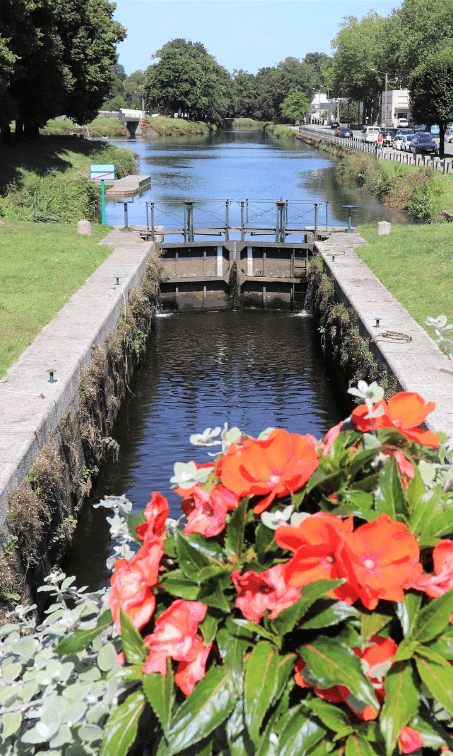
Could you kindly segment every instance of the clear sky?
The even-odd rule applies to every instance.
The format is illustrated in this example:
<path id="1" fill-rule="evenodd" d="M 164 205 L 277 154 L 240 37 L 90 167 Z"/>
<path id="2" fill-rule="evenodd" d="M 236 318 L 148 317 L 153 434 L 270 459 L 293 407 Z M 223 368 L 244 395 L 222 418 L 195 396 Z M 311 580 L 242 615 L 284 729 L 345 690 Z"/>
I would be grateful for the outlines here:
<path id="1" fill-rule="evenodd" d="M 202 43 L 210 54 L 230 72 L 241 68 L 255 74 L 261 67 L 274 66 L 289 56 L 303 58 L 307 52 L 322 52 L 331 55 L 331 41 L 339 31 L 342 17 L 353 15 L 360 19 L 373 9 L 381 16 L 387 16 L 398 3 L 385 0 L 352 0 L 348 2 L 344 0 L 116 0 L 118 6 L 114 17 L 128 29 L 127 39 L 119 45 L 119 63 L 123 65 L 128 75 L 138 69 L 146 69 L 151 62 L 151 55 L 168 41 L 177 37 Z"/>

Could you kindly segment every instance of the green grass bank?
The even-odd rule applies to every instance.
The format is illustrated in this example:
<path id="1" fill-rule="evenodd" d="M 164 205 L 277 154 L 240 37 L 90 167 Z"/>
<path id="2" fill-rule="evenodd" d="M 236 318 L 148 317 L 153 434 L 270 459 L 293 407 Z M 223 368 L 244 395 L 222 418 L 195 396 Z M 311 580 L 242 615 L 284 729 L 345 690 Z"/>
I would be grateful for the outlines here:
<path id="1" fill-rule="evenodd" d="M 111 251 L 110 247 L 99 246 L 98 242 L 110 231 L 110 227 L 93 224 L 91 236 L 79 235 L 74 224 L 39 224 L 8 219 L 0 228 L 0 331 L 2 335 L 0 342 L 0 378 L 47 323 L 52 319 L 70 298 L 109 255 Z"/>
<path id="2" fill-rule="evenodd" d="M 445 314 L 450 322 L 453 322 L 453 290 L 451 283 L 453 270 L 452 227 L 450 224 L 440 224 L 408 225 L 392 225 L 390 236 L 377 236 L 376 224 L 359 226 L 359 231 L 369 246 L 362 246 L 355 250 L 358 255 L 423 328 L 426 316 L 436 317 L 440 314 Z M 426 329 L 431 336 L 431 331 Z"/>
<path id="3" fill-rule="evenodd" d="M 288 126 L 281 124 L 268 123 L 264 125 L 266 132 L 276 138 L 285 138 L 296 139 L 297 131 L 288 127 Z"/>
<path id="4" fill-rule="evenodd" d="M 337 168 L 338 175 L 347 180 L 352 180 L 376 196 L 386 206 L 400 209 L 407 212 L 409 219 L 416 223 L 440 222 L 442 210 L 453 212 L 453 177 L 430 169 L 382 160 L 378 160 L 373 156 L 366 153 L 351 153 L 350 148 L 321 142 L 318 149 L 340 158 Z"/>
<path id="5" fill-rule="evenodd" d="M 143 135 L 148 136 L 193 136 L 209 134 L 217 130 L 216 126 L 212 124 L 208 124 L 200 121 L 194 122 L 179 118 L 155 118 L 147 120 L 146 124 L 143 128 Z"/>
<path id="6" fill-rule="evenodd" d="M 80 127 L 75 125 L 71 119 L 61 118 L 50 120 L 39 132 L 44 135 L 68 135 L 75 132 L 80 133 L 89 138 L 110 137 L 127 137 L 129 132 L 123 123 L 116 118 L 98 117 L 88 125 Z"/>
<path id="7" fill-rule="evenodd" d="M 263 127 L 263 123 L 250 118 L 235 118 L 232 122 L 232 128 L 241 130 L 248 129 L 252 130 L 255 129 L 259 129 Z"/>
<path id="8" fill-rule="evenodd" d="M 128 150 L 100 142 L 92 142 L 72 136 L 43 136 L 34 142 L 20 143 L 0 146 L 0 218 L 11 218 L 33 222 L 75 222 L 82 219 L 95 220 L 100 203 L 101 189 L 89 179 L 90 163 L 114 163 L 116 167 L 116 176 L 120 178 L 134 172 L 135 160 L 133 154 Z"/>

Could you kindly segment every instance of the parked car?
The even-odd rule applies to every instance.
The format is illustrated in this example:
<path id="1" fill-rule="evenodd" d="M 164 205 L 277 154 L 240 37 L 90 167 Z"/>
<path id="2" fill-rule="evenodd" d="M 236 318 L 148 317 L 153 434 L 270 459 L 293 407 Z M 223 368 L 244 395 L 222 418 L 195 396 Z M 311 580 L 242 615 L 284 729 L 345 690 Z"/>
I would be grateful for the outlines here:
<path id="1" fill-rule="evenodd" d="M 453 143 L 453 133 L 452 133 L 446 137 L 445 140 L 445 141 L 449 143 Z"/>
<path id="2" fill-rule="evenodd" d="M 367 126 L 363 128 L 362 135 L 362 141 L 367 142 L 377 142 L 378 134 L 379 136 L 380 131 L 379 127 L 375 126 Z"/>
<path id="3" fill-rule="evenodd" d="M 340 123 L 337 121 L 333 121 L 331 124 L 331 129 L 338 129 L 340 127 Z"/>
<path id="4" fill-rule="evenodd" d="M 399 118 L 397 122 L 399 128 L 400 127 L 408 127 L 409 125 L 407 118 Z"/>
<path id="5" fill-rule="evenodd" d="M 353 137 L 353 133 L 351 129 L 347 127 L 342 127 L 339 129 L 337 129 L 337 135 L 341 137 Z"/>
<path id="6" fill-rule="evenodd" d="M 431 135 L 425 132 L 420 132 L 415 135 L 410 143 L 409 148 L 410 152 L 417 154 L 427 154 L 438 155 L 438 147 L 432 138 Z"/>
<path id="7" fill-rule="evenodd" d="M 409 148 L 407 146 L 416 134 L 410 133 L 408 134 L 400 134 L 395 136 L 394 145 L 395 149 L 405 151 Z"/>

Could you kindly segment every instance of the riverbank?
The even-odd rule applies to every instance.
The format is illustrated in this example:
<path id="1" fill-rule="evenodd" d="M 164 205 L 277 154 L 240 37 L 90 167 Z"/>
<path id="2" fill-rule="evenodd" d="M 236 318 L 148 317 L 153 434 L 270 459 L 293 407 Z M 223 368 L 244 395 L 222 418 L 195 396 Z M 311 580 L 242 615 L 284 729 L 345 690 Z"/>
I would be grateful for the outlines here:
<path id="1" fill-rule="evenodd" d="M 403 210 L 414 223 L 429 223 L 442 221 L 442 211 L 453 212 L 453 177 L 427 168 L 382 160 L 377 160 L 374 155 L 353 152 L 347 145 L 332 144 L 320 140 L 316 146 L 322 151 L 339 158 L 337 170 L 339 176 L 348 180 L 352 180 L 379 198 L 384 206 Z"/>
<path id="2" fill-rule="evenodd" d="M 76 222 L 81 219 L 95 220 L 99 208 L 101 193 L 100 187 L 89 179 L 90 163 L 114 163 L 117 179 L 133 173 L 135 166 L 134 155 L 129 151 L 113 145 L 81 139 L 74 136 L 44 136 L 34 141 L 0 146 L 0 218 L 11 218 L 35 222 Z"/>
<path id="3" fill-rule="evenodd" d="M 208 124 L 200 121 L 194 122 L 179 118 L 155 118 L 148 119 L 142 129 L 143 136 L 150 136 L 154 137 L 163 136 L 193 136 L 209 134 L 217 130 L 216 126 L 212 124 Z"/>
<path id="4" fill-rule="evenodd" d="M 288 126 L 282 124 L 266 123 L 264 127 L 267 133 L 277 138 L 283 138 L 296 139 L 297 131 L 288 127 Z"/>
<path id="5" fill-rule="evenodd" d="M 70 119 L 60 118 L 51 120 L 39 131 L 43 135 L 52 135 L 56 136 L 60 135 L 79 134 L 89 138 L 98 138 L 107 137 L 111 138 L 120 137 L 127 137 L 129 133 L 124 123 L 116 118 L 98 117 L 88 125 L 84 126 L 77 126 Z"/>

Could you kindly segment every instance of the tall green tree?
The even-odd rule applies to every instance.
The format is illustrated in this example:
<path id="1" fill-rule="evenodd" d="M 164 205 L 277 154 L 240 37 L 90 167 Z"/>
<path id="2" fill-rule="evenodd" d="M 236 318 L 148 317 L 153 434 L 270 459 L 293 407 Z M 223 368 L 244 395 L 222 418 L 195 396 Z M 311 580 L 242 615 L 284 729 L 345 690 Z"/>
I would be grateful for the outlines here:
<path id="1" fill-rule="evenodd" d="M 160 59 L 146 70 L 146 81 L 144 89 L 146 108 L 164 110 L 169 113 L 187 114 L 191 120 L 200 120 L 220 124 L 232 108 L 232 91 L 230 75 L 207 51 L 201 43 L 189 41 L 181 38 L 168 42 L 151 57 Z"/>
<path id="2" fill-rule="evenodd" d="M 440 128 L 440 153 L 444 154 L 444 134 L 448 123 L 453 120 L 453 44 L 441 50 L 437 50 L 427 57 L 428 58 L 414 70 L 410 78 L 411 107 L 413 119 L 417 122 L 431 126 L 437 124 Z"/>
<path id="3" fill-rule="evenodd" d="M 294 57 L 288 57 L 275 67 L 259 69 L 256 77 L 258 94 L 257 111 L 259 120 L 278 120 L 281 115 L 281 106 L 290 89 L 297 89 L 305 93 L 311 102 L 316 77 L 313 67 Z"/>
<path id="4" fill-rule="evenodd" d="M 296 89 L 291 89 L 288 93 L 281 106 L 282 115 L 286 118 L 293 120 L 302 120 L 309 111 L 310 107 L 310 101 L 305 93 Z"/>

